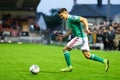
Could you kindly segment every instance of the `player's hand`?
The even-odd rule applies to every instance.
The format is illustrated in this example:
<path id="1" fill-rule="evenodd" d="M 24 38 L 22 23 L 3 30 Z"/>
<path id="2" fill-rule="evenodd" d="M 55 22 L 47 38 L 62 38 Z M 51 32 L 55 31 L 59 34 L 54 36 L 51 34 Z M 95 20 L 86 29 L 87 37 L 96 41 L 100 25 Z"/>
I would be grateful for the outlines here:
<path id="1" fill-rule="evenodd" d="M 57 42 L 58 41 L 62 41 L 63 39 L 63 35 L 58 34 L 56 37 Z"/>
<path id="2" fill-rule="evenodd" d="M 87 34 L 92 34 L 92 32 L 88 29 L 85 30 Z"/>

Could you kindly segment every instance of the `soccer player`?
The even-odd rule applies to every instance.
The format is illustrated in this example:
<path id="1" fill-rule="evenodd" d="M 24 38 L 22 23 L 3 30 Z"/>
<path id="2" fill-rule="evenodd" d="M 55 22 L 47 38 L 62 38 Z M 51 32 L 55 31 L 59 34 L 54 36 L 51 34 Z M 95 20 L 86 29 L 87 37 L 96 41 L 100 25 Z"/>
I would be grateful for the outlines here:
<path id="1" fill-rule="evenodd" d="M 64 55 L 67 65 L 68 66 L 60 70 L 63 72 L 69 72 L 73 70 L 73 69 L 70 59 L 70 51 L 75 48 L 78 47 L 80 47 L 82 51 L 83 55 L 84 53 L 85 58 L 92 60 L 97 61 L 101 63 L 105 64 L 105 70 L 107 73 L 109 66 L 109 60 L 105 59 L 102 58 L 94 54 L 91 54 L 90 51 L 89 47 L 87 34 L 91 34 L 90 30 L 87 28 L 89 28 L 88 26 L 88 22 L 86 18 L 80 16 L 70 15 L 67 10 L 66 8 L 61 8 L 58 13 L 61 19 L 62 18 L 64 20 L 66 20 L 66 22 L 68 29 L 67 33 L 64 35 L 58 35 L 56 38 L 56 39 L 61 41 L 62 39 L 66 37 L 72 33 L 73 33 L 75 37 L 71 40 L 69 41 L 67 45 L 63 48 Z"/>

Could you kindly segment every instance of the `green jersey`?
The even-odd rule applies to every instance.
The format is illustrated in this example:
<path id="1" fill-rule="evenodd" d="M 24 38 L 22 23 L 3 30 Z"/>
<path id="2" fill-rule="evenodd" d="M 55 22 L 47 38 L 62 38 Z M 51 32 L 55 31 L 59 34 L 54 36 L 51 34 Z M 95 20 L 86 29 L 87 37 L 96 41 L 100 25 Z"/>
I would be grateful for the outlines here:
<path id="1" fill-rule="evenodd" d="M 82 30 L 84 30 L 84 26 L 81 24 L 80 20 L 80 16 L 77 16 L 69 15 L 67 20 L 66 23 L 69 29 L 72 30 L 73 35 L 77 37 L 86 37 L 88 35 Z"/>

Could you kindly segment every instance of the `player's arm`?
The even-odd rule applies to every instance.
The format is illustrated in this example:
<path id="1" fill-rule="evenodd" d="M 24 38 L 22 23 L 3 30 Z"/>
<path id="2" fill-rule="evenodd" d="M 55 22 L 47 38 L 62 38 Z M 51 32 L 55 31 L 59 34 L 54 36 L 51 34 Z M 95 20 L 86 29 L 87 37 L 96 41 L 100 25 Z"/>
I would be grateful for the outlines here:
<path id="1" fill-rule="evenodd" d="M 67 34 L 62 35 L 58 35 L 56 38 L 56 40 L 62 41 L 62 39 L 66 37 L 72 33 L 73 32 L 69 29 L 66 33 Z"/>
<path id="2" fill-rule="evenodd" d="M 86 32 L 89 34 L 91 33 L 89 30 L 88 22 L 86 18 L 82 17 L 80 17 L 80 21 L 83 22 Z"/>
<path id="3" fill-rule="evenodd" d="M 71 29 L 68 29 L 67 33 L 63 35 L 63 39 L 64 38 L 71 34 L 72 33 Z"/>

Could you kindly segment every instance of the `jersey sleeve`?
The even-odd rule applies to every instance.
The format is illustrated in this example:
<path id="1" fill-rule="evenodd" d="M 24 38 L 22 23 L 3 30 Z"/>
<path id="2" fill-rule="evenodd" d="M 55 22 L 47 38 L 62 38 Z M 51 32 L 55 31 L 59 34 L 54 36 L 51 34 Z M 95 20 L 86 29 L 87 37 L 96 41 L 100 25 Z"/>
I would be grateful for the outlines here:
<path id="1" fill-rule="evenodd" d="M 73 15 L 69 16 L 68 20 L 69 19 L 71 21 L 76 22 L 80 22 L 80 16 L 76 16 Z"/>

